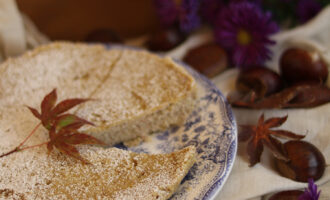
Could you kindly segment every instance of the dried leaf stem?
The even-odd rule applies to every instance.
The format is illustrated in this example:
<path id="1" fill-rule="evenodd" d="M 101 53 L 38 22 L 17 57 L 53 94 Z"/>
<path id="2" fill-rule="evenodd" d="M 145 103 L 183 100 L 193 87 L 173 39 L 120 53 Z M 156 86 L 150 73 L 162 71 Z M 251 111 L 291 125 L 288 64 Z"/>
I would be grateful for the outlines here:
<path id="1" fill-rule="evenodd" d="M 39 124 L 35 126 L 35 127 L 25 139 L 14 149 L 8 152 L 1 155 L 0 154 L 0 158 L 7 156 L 13 153 L 21 151 L 32 148 L 41 146 L 45 144 L 48 144 L 46 143 L 42 143 L 37 145 L 29 146 L 21 148 L 25 143 L 36 131 L 41 125 L 41 121 Z"/>

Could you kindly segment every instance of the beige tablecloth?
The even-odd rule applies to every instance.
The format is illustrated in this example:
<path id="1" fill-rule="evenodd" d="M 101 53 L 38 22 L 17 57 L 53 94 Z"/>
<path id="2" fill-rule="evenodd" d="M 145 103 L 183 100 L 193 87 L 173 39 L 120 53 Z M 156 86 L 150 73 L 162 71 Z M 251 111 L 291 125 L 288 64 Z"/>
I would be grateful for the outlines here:
<path id="1" fill-rule="evenodd" d="M 281 176 L 275 171 L 271 165 L 270 157 L 266 150 L 262 157 L 261 163 L 251 168 L 248 165 L 247 156 L 244 144 L 238 144 L 238 152 L 233 169 L 226 183 L 215 200 L 226 200 L 261 199 L 261 196 L 278 191 L 294 189 L 305 188 L 307 184 L 296 182 Z M 327 164 L 330 164 L 330 102 L 328 104 L 314 108 L 308 109 L 259 110 L 241 109 L 233 109 L 238 124 L 255 124 L 261 113 L 265 113 L 266 117 L 289 115 L 287 122 L 281 128 L 289 130 L 298 133 L 307 135 L 304 140 L 308 141 L 317 146 L 323 153 L 326 159 Z M 328 20 L 330 19 L 330 7 L 327 7 L 314 19 L 307 24 L 296 28 L 292 30 L 283 31 L 273 37 L 278 42 L 272 49 L 274 53 L 273 59 L 266 64 L 278 72 L 278 60 L 281 53 L 289 46 L 303 46 L 316 49 L 321 52 L 328 64 L 330 72 L 330 24 Z M 212 40 L 212 35 L 209 30 L 203 30 L 188 39 L 185 43 L 167 54 L 168 55 L 177 59 L 181 59 L 185 54 L 187 50 L 204 42 Z M 235 90 L 235 82 L 238 72 L 235 68 L 225 72 L 212 79 L 212 80 L 225 96 L 231 91 Z M 330 199 L 330 167 L 328 166 L 322 178 L 316 182 L 321 187 L 322 191 L 321 199 Z M 330 74 L 329 73 L 327 84 L 330 88 Z"/>
<path id="2" fill-rule="evenodd" d="M 296 182 L 281 176 L 272 168 L 269 152 L 266 151 L 262 156 L 261 163 L 251 168 L 248 166 L 248 162 L 244 144 L 239 143 L 238 148 L 238 153 L 231 173 L 226 183 L 215 200 L 228 200 L 261 199 L 261 196 L 278 191 L 306 188 L 307 184 Z M 239 109 L 234 108 L 233 110 L 238 124 L 256 124 L 257 120 L 262 112 L 267 117 L 289 115 L 287 122 L 281 128 L 289 130 L 298 133 L 307 135 L 304 140 L 308 141 L 317 146 L 323 153 L 328 164 L 330 163 L 330 103 L 325 105 L 310 109 L 294 109 L 272 110 L 261 110 Z M 212 80 L 225 96 L 231 91 L 235 90 L 235 81 L 238 73 L 238 69 L 231 69 L 212 79 Z M 170 53 L 171 56 L 180 59 L 186 50 L 192 46 L 196 45 L 200 42 L 208 41 L 210 37 L 209 33 L 205 32 L 191 39 L 183 46 Z M 322 193 L 320 199 L 330 199 L 330 167 L 328 166 L 322 178 L 316 184 L 321 185 Z"/>
<path id="3" fill-rule="evenodd" d="M 296 182 L 281 176 L 273 169 L 269 153 L 265 152 L 262 157 L 261 162 L 252 168 L 248 166 L 246 147 L 244 144 L 239 144 L 238 148 L 238 152 L 232 172 L 223 189 L 220 193 L 217 199 L 227 199 L 236 200 L 252 198 L 273 192 L 285 190 L 302 188 L 306 187 L 306 184 Z M 265 113 L 265 117 L 282 116 L 289 115 L 287 122 L 281 126 L 281 128 L 302 134 L 306 134 L 306 138 L 304 140 L 308 141 L 317 146 L 324 155 L 327 163 L 330 163 L 330 103 L 325 105 L 310 109 L 293 109 L 271 110 L 260 110 L 240 109 L 234 108 L 234 113 L 238 124 L 256 124 L 257 120 L 262 113 Z M 234 89 L 235 80 L 238 74 L 237 70 L 230 70 L 212 80 L 225 95 Z M 323 177 L 316 183 L 320 185 L 329 182 L 322 187 L 323 191 L 330 191 L 330 167 L 327 167 Z M 322 193 L 321 199 L 330 199 L 330 197 Z"/>

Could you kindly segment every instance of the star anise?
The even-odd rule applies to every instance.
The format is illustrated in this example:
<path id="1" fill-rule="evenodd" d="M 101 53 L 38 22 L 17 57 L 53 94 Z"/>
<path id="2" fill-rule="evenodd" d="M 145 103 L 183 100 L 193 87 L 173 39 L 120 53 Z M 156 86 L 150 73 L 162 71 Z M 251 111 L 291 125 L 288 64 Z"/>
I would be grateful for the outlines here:
<path id="1" fill-rule="evenodd" d="M 289 161 L 285 151 L 281 142 L 281 141 L 274 137 L 273 136 L 289 139 L 293 139 L 298 140 L 303 138 L 306 136 L 296 134 L 292 132 L 285 130 L 271 130 L 271 128 L 278 127 L 282 125 L 286 121 L 288 116 L 283 117 L 271 118 L 265 121 L 263 113 L 258 121 L 257 126 L 251 125 L 241 125 L 238 137 L 240 142 L 249 141 L 247 145 L 247 151 L 249 158 L 250 166 L 254 166 L 256 163 L 260 162 L 260 158 L 263 151 L 265 145 L 277 159 L 280 159 L 285 161 Z"/>

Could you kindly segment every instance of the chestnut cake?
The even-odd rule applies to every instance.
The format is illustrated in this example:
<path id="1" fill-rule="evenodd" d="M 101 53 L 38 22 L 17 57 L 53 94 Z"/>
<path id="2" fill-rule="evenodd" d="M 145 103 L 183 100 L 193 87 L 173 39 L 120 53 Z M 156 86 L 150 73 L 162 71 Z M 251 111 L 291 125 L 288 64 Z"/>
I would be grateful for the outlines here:
<path id="1" fill-rule="evenodd" d="M 195 161 L 195 147 L 188 147 L 183 149 L 169 154 L 159 154 L 155 155 L 139 154 L 115 148 L 109 148 L 93 147 L 85 145 L 78 147 L 80 154 L 92 164 L 85 164 L 75 159 L 54 151 L 48 156 L 46 146 L 30 149 L 12 154 L 8 156 L 0 158 L 0 199 L 57 199 L 134 199 L 168 199 L 174 192 L 184 177 Z M 27 130 L 32 130 L 39 121 L 35 118 L 31 117 L 30 113 L 26 112 L 26 108 L 11 107 L 1 108 L 0 133 L 1 140 L 0 149 L 0 154 L 10 151 L 18 145 L 28 134 Z M 44 128 L 39 128 L 36 133 L 28 140 L 27 145 L 38 144 L 48 140 Z"/>
<path id="2" fill-rule="evenodd" d="M 70 98 L 92 98 L 93 100 L 83 104 L 74 111 L 77 115 L 94 123 L 96 127 L 89 127 L 83 131 L 110 145 L 148 135 L 150 133 L 166 129 L 171 125 L 181 125 L 194 107 L 196 92 L 196 84 L 194 79 L 180 66 L 175 63 L 169 58 L 162 58 L 144 51 L 118 49 L 108 50 L 103 45 L 91 45 L 79 43 L 59 42 L 40 47 L 17 58 L 8 60 L 0 66 L 0 106 L 17 105 L 21 106 L 28 105 L 37 109 L 43 97 L 56 87 L 59 100 Z"/>
<path id="3" fill-rule="evenodd" d="M 58 101 L 69 98 L 92 98 L 87 102 L 69 111 L 94 123 L 94 127 L 88 126 L 80 131 L 95 136 L 110 145 L 146 136 L 150 133 L 165 129 L 174 124 L 181 125 L 192 110 L 195 104 L 196 84 L 193 78 L 181 67 L 168 58 L 162 58 L 144 51 L 117 49 L 107 50 L 103 45 L 90 45 L 78 43 L 57 42 L 36 49 L 16 58 L 10 59 L 0 65 L 0 154 L 10 151 L 20 143 L 39 122 L 24 105 L 38 108 L 44 96 L 57 87 Z M 19 152 L 0 158 L 0 199 L 167 199 L 172 195 L 195 161 L 195 147 L 187 147 L 174 153 L 153 155 L 141 154 L 113 148 L 103 148 L 83 145 L 78 147 L 80 154 L 92 164 L 83 164 L 79 161 L 54 151 L 48 156 L 46 145 Z M 45 142 L 49 140 L 46 128 L 39 127 L 36 132 L 24 145 L 28 146 Z"/>

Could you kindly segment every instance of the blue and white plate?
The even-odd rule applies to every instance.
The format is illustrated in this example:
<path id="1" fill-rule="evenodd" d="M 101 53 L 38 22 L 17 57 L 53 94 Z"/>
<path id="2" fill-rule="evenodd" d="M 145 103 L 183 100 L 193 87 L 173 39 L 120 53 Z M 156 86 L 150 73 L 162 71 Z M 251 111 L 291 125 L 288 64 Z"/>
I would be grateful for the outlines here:
<path id="1" fill-rule="evenodd" d="M 153 154 L 160 153 L 169 153 L 183 148 L 190 145 L 195 145 L 198 154 L 196 162 L 182 182 L 178 190 L 171 198 L 171 200 L 191 199 L 206 200 L 214 199 L 224 184 L 229 175 L 235 159 L 237 147 L 237 129 L 235 119 L 231 108 L 225 98 L 212 82 L 182 62 L 176 61 L 181 65 L 185 67 L 197 81 L 199 96 L 198 104 L 185 123 L 185 124 L 179 127 L 173 127 L 163 132 L 153 134 L 144 142 L 137 146 L 131 147 L 126 147 L 122 145 L 117 145 L 118 148 L 127 149 L 136 152 L 140 152 Z"/>

